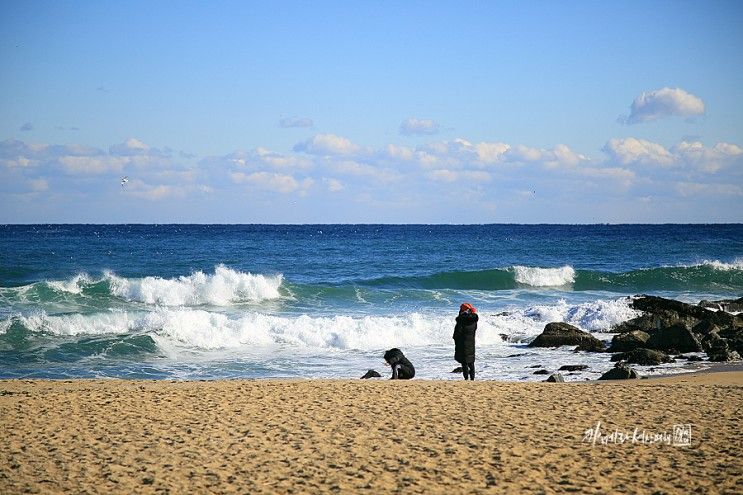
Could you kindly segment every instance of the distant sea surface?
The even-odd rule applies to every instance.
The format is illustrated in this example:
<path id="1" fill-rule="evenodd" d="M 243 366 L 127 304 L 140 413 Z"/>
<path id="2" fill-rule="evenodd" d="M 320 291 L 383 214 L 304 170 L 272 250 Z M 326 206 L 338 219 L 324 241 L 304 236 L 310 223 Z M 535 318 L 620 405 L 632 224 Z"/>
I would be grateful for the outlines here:
<path id="1" fill-rule="evenodd" d="M 689 301 L 743 297 L 743 224 L 727 225 L 399 225 L 0 225 L 0 377 L 66 378 L 91 377 L 190 379 L 294 377 L 319 378 L 357 378 L 370 368 L 388 374 L 381 357 L 385 349 L 399 346 L 414 363 L 419 378 L 456 379 L 452 332 L 459 305 L 466 300 L 478 307 L 477 378 L 519 380 L 544 379 L 532 372 L 537 364 L 553 370 L 563 364 L 588 364 L 590 369 L 567 379 L 595 378 L 612 366 L 605 354 L 575 353 L 570 349 L 529 349 L 525 345 L 551 321 L 565 321 L 608 340 L 612 326 L 636 315 L 626 297 L 644 292 Z M 640 367 L 641 374 L 659 371 Z"/>

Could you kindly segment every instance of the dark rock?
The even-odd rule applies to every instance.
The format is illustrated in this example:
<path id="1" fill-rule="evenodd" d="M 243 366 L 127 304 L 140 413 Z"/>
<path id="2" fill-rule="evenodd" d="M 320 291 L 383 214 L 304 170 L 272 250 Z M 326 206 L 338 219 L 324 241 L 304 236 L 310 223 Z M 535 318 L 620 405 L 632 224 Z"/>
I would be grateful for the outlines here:
<path id="1" fill-rule="evenodd" d="M 507 358 L 520 357 L 528 355 L 530 353 L 519 353 L 517 354 L 512 354 L 507 356 Z"/>
<path id="2" fill-rule="evenodd" d="M 730 314 L 724 311 L 713 311 L 697 305 L 693 305 L 674 300 L 653 296 L 641 296 L 634 299 L 630 305 L 634 308 L 645 312 L 654 314 L 669 313 L 675 313 L 681 321 L 682 320 L 692 326 L 696 325 L 699 321 L 708 320 L 720 327 L 727 326 L 743 326 L 743 319 L 738 316 Z"/>
<path id="3" fill-rule="evenodd" d="M 564 378 L 561 374 L 557 373 L 551 375 L 547 378 L 546 382 L 559 383 L 563 383 L 565 382 Z"/>
<path id="4" fill-rule="evenodd" d="M 589 339 L 585 340 L 578 345 L 573 351 L 600 352 L 604 352 L 606 349 L 604 342 L 597 338 Z"/>
<path id="5" fill-rule="evenodd" d="M 650 338 L 647 343 L 647 347 L 658 350 L 668 351 L 677 350 L 673 353 L 696 352 L 702 351 L 702 347 L 700 342 L 687 325 L 682 323 L 678 323 L 668 327 L 662 328 L 652 333 Z"/>
<path id="6" fill-rule="evenodd" d="M 704 300 L 700 301 L 698 305 L 705 308 L 717 310 L 727 312 L 743 312 L 743 297 L 733 300 L 729 299 L 725 300 L 710 301 Z"/>
<path id="7" fill-rule="evenodd" d="M 631 379 L 635 379 L 640 378 L 636 371 L 627 365 L 619 361 L 614 368 L 608 371 L 601 376 L 598 380 L 610 380 Z"/>
<path id="8" fill-rule="evenodd" d="M 590 347 L 604 349 L 603 343 L 595 337 L 567 323 L 554 322 L 546 325 L 543 332 L 535 338 L 532 342 L 527 345 L 530 347 L 557 347 L 565 345 L 577 345 L 584 344 Z"/>
<path id="9" fill-rule="evenodd" d="M 728 347 L 728 341 L 724 339 L 716 332 L 712 332 L 702 338 L 701 344 L 704 351 L 709 353 L 710 351 L 717 350 L 717 351 L 727 349 Z"/>
<path id="10" fill-rule="evenodd" d="M 738 335 L 729 337 L 728 340 L 730 348 L 736 351 L 743 356 L 743 332 L 740 332 Z"/>
<path id="11" fill-rule="evenodd" d="M 628 363 L 638 364 L 643 366 L 658 365 L 671 362 L 671 358 L 663 352 L 644 348 L 638 348 L 625 353 L 616 354 L 612 356 L 611 361 L 625 361 Z"/>
<path id="12" fill-rule="evenodd" d="M 464 367 L 460 366 L 455 368 L 450 372 L 453 373 L 461 373 L 463 372 L 463 368 Z"/>
<path id="13" fill-rule="evenodd" d="M 374 370 L 369 369 L 361 378 L 362 379 L 377 378 L 382 376 L 376 371 Z"/>
<path id="14" fill-rule="evenodd" d="M 588 365 L 564 365 L 560 367 L 558 371 L 581 371 L 587 369 L 588 369 Z"/>
<path id="15" fill-rule="evenodd" d="M 708 353 L 709 361 L 714 362 L 719 362 L 738 361 L 742 359 L 739 353 L 732 350 L 727 349 L 716 352 Z"/>
<path id="16" fill-rule="evenodd" d="M 535 371 L 532 373 L 536 375 L 548 374 L 550 373 L 548 370 L 544 369 L 540 369 Z"/>
<path id="17" fill-rule="evenodd" d="M 690 355 L 686 357 L 687 361 L 691 362 L 696 361 L 701 361 L 704 359 L 700 356 L 696 355 Z"/>
<path id="18" fill-rule="evenodd" d="M 608 352 L 625 352 L 633 350 L 640 347 L 644 347 L 651 336 L 647 332 L 640 330 L 634 330 L 626 333 L 615 335 L 612 339 Z"/>
<path id="19" fill-rule="evenodd" d="M 538 364 L 533 365 L 526 367 L 528 368 L 542 368 L 542 365 Z"/>
<path id="20" fill-rule="evenodd" d="M 711 333 L 718 333 L 720 328 L 709 320 L 703 320 L 698 323 L 692 327 L 692 331 L 697 334 L 707 335 Z"/>
<path id="21" fill-rule="evenodd" d="M 614 333 L 624 333 L 641 330 L 647 333 L 651 333 L 660 328 L 670 326 L 676 323 L 685 321 L 690 324 L 695 324 L 699 321 L 693 318 L 686 320 L 681 317 L 678 313 L 671 311 L 663 310 L 659 310 L 655 312 L 649 312 L 615 326 L 610 331 Z"/>
<path id="22" fill-rule="evenodd" d="M 646 295 L 635 298 L 630 305 L 632 308 L 651 313 L 658 313 L 662 311 L 668 311 L 673 312 L 681 316 L 693 317 L 699 320 L 705 319 L 710 315 L 716 313 L 705 308 L 674 300 L 655 296 L 649 296 Z"/>

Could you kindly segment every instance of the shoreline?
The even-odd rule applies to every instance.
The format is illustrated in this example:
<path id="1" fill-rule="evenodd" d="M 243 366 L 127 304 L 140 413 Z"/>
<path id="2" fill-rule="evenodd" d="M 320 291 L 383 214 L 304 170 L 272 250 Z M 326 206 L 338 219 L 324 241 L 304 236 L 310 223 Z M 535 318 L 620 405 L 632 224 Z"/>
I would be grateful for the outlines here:
<path id="1" fill-rule="evenodd" d="M 0 380 L 0 484 L 1 493 L 278 493 L 480 493 L 508 491 L 530 493 L 577 492 L 581 493 L 739 492 L 743 486 L 743 469 L 739 461 L 743 454 L 738 414 L 743 407 L 743 370 L 713 372 L 668 376 L 657 379 L 566 383 L 416 380 L 406 381 L 342 379 L 285 380 L 275 379 L 194 381 L 101 379 L 95 380 Z M 671 444 L 672 433 L 678 425 L 690 425 L 690 445 Z"/>

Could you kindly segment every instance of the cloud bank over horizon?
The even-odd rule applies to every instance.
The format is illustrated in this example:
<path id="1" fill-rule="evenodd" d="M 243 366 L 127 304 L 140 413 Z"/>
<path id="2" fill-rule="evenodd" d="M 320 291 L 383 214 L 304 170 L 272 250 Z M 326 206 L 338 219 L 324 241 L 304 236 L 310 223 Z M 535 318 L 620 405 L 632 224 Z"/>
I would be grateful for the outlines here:
<path id="1" fill-rule="evenodd" d="M 552 215 L 555 221 L 576 213 L 574 204 L 597 203 L 599 211 L 616 211 L 616 221 L 666 221 L 670 211 L 692 198 L 705 198 L 725 205 L 739 204 L 742 196 L 743 149 L 737 144 L 722 142 L 707 145 L 700 141 L 681 141 L 670 147 L 635 137 L 610 138 L 595 157 L 584 155 L 561 143 L 547 148 L 493 141 L 474 142 L 463 138 L 430 141 L 413 147 L 392 143 L 378 147 L 358 144 L 343 136 L 319 133 L 295 144 L 290 152 L 273 151 L 263 147 L 198 158 L 167 148 L 154 147 L 134 137 L 111 145 L 106 150 L 80 144 L 40 144 L 11 139 L 0 142 L 0 188 L 4 212 L 0 221 L 13 223 L 40 203 L 75 203 L 83 211 L 121 217 L 123 222 L 137 220 L 126 216 L 126 205 L 136 200 L 178 208 L 184 221 L 195 215 L 200 204 L 221 203 L 248 207 L 236 215 L 245 222 L 302 222 L 302 216 L 291 212 L 289 205 L 303 204 L 305 213 L 322 216 L 331 222 L 435 222 L 444 211 L 455 219 L 462 215 L 474 222 L 530 222 L 518 212 L 526 206 L 542 215 Z M 60 221 L 90 221 L 99 217 L 59 212 Z M 277 217 L 249 214 L 269 205 L 277 207 Z M 232 215 L 210 214 L 206 222 L 237 221 Z M 118 179 L 125 174 L 131 179 L 123 188 Z M 150 207 L 137 203 L 141 215 Z M 655 205 L 657 211 L 647 211 L 647 204 Z M 41 212 L 36 213 L 38 221 L 44 221 Z"/>

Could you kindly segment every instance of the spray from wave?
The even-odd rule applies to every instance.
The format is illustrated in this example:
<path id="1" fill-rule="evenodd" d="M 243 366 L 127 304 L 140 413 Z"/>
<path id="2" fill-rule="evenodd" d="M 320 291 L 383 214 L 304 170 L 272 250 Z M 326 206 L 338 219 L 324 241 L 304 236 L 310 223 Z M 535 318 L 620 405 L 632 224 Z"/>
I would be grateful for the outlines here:
<path id="1" fill-rule="evenodd" d="M 565 266 L 557 268 L 542 268 L 523 266 L 513 266 L 513 270 L 515 277 L 515 281 L 521 284 L 536 287 L 557 287 L 572 284 L 575 280 L 576 273 L 573 267 L 569 266 Z"/>
<path id="2" fill-rule="evenodd" d="M 173 279 L 165 279 L 158 277 L 147 277 L 135 280 L 117 277 L 109 272 L 105 277 L 110 281 L 112 294 L 129 301 L 168 306 L 194 306 L 205 305 L 224 306 L 241 302 L 256 302 L 280 298 L 279 288 L 283 279 L 282 275 L 270 276 L 239 272 L 219 264 L 212 276 L 199 271 L 187 276 L 183 276 Z"/>

